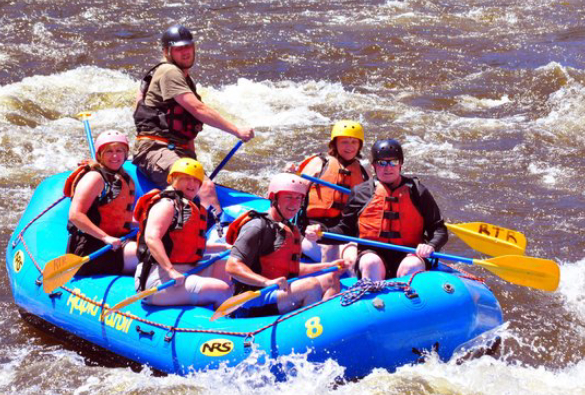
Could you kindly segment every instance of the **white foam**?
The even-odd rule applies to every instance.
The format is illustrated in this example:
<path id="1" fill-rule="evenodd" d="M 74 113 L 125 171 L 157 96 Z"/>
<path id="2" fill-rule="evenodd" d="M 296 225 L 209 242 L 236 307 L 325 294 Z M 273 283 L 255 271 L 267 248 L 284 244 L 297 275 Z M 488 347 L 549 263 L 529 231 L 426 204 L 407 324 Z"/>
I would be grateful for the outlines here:
<path id="1" fill-rule="evenodd" d="M 496 99 L 478 98 L 468 95 L 463 95 L 459 96 L 457 100 L 459 105 L 464 109 L 472 111 L 488 109 L 498 107 L 511 102 L 508 95 L 504 94 L 500 99 Z"/>
<path id="2" fill-rule="evenodd" d="M 406 366 L 400 369 L 392 376 L 383 371 L 378 371 L 362 381 L 361 392 L 376 389 L 378 393 L 395 394 L 400 394 L 400 388 L 417 389 L 420 393 L 447 394 L 503 394 L 526 395 L 542 395 L 576 393 L 581 393 L 585 385 L 585 361 L 563 369 L 550 370 L 543 367 L 531 367 L 513 363 L 507 363 L 487 356 L 472 360 L 459 365 L 453 360 L 447 363 L 440 362 L 437 358 L 431 358 L 423 365 Z"/>
<path id="3" fill-rule="evenodd" d="M 561 280 L 557 292 L 561 294 L 565 299 L 567 309 L 573 312 L 579 317 L 583 324 L 583 328 L 582 332 L 585 332 L 585 257 L 581 260 L 573 263 L 564 263 L 560 266 L 561 270 Z"/>
<path id="4" fill-rule="evenodd" d="M 286 81 L 274 82 L 269 81 L 257 82 L 241 78 L 236 84 L 217 89 L 212 87 L 203 89 L 205 102 L 215 108 L 224 109 L 229 109 L 229 113 L 248 125 L 252 125 L 258 128 L 262 134 L 262 128 L 280 128 L 330 124 L 331 120 L 313 108 L 334 100 L 335 104 L 342 105 L 352 100 L 354 96 L 349 92 L 345 91 L 340 83 L 334 83 L 312 80 L 301 82 Z"/>
<path id="5" fill-rule="evenodd" d="M 539 176 L 541 180 L 544 184 L 553 185 L 557 183 L 559 177 L 561 177 L 563 173 L 563 169 L 557 166 L 551 166 L 550 164 L 542 162 L 533 162 L 529 164 L 527 169 L 530 173 Z"/>
<path id="6" fill-rule="evenodd" d="M 307 356 L 303 354 L 297 354 L 279 358 L 280 365 L 289 375 L 285 381 L 279 381 L 271 370 L 275 367 L 274 362 L 267 362 L 264 353 L 253 352 L 247 360 L 234 367 L 227 367 L 222 365 L 219 369 L 200 372 L 194 372 L 186 377 L 171 375 L 164 377 L 154 377 L 148 368 L 137 374 L 123 369 L 111 370 L 96 370 L 94 374 L 86 378 L 80 387 L 75 391 L 76 395 L 95 393 L 101 393 L 102 389 L 110 389 L 115 388 L 116 392 L 129 393 L 135 391 L 157 393 L 189 393 L 208 394 L 227 393 L 235 395 L 246 395 L 252 393 L 259 395 L 279 393 L 293 395 L 313 393 L 332 393 L 331 385 L 336 377 L 343 374 L 344 369 L 331 361 L 320 364 L 307 362 Z"/>
<path id="7" fill-rule="evenodd" d="M 538 119 L 534 122 L 534 126 L 542 133 L 546 133 L 553 137 L 571 141 L 571 145 L 576 143 L 583 147 L 585 146 L 585 137 L 583 133 L 583 124 L 585 124 L 585 86 L 580 82 L 573 78 L 567 68 L 555 62 L 552 62 L 535 70 L 545 75 L 553 75 L 557 78 L 567 79 L 558 90 L 549 95 L 547 102 L 547 106 L 549 110 L 546 115 Z"/>

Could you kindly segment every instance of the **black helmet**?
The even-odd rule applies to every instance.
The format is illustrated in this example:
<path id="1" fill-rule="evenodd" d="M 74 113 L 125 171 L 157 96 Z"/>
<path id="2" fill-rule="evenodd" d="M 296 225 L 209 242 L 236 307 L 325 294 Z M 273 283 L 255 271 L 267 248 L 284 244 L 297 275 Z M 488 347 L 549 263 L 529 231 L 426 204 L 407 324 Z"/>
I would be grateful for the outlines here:
<path id="1" fill-rule="evenodd" d="M 193 37 L 191 32 L 185 27 L 181 25 L 174 25 L 167 29 L 162 35 L 161 40 L 163 48 L 173 47 L 178 46 L 183 46 L 193 44 Z"/>
<path id="2" fill-rule="evenodd" d="M 386 158 L 398 158 L 401 163 L 403 163 L 404 159 L 402 148 L 400 144 L 397 140 L 391 139 L 385 139 L 376 141 L 373 146 L 371 152 L 373 161 Z"/>

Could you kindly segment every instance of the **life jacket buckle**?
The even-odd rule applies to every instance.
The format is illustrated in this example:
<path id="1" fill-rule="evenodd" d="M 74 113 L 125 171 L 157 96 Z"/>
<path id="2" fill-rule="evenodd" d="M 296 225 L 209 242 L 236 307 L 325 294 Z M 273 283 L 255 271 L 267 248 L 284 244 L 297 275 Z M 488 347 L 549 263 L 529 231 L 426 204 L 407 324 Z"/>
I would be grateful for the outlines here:
<path id="1" fill-rule="evenodd" d="M 174 143 L 169 142 L 167 146 L 168 149 L 171 150 L 175 150 L 176 146 Z"/>

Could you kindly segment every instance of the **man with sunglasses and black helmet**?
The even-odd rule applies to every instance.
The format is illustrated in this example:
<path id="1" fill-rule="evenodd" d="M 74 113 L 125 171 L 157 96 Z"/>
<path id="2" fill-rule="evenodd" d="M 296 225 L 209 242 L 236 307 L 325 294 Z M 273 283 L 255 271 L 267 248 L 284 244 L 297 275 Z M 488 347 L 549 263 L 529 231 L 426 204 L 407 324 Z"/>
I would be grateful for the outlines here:
<path id="1" fill-rule="evenodd" d="M 239 127 L 224 118 L 220 113 L 203 103 L 189 72 L 195 61 L 195 45 L 192 33 L 183 25 L 173 25 L 162 34 L 161 41 L 164 58 L 162 62 L 150 69 L 142 81 L 138 94 L 134 118 L 137 129 L 137 153 L 133 161 L 142 172 L 161 188 L 167 187 L 167 177 L 170 167 L 179 159 L 185 157 L 197 159 L 194 141 L 204 124 L 220 129 L 239 138 L 244 141 L 248 141 L 254 137 L 253 128 Z M 212 181 L 206 178 L 200 192 L 202 203 L 206 206 L 213 205 L 217 210 L 221 211 Z"/>
<path id="2" fill-rule="evenodd" d="M 372 149 L 372 162 L 375 172 L 375 177 L 353 188 L 349 200 L 344 209 L 340 223 L 336 226 L 326 229 L 319 225 L 310 225 L 306 231 L 306 238 L 316 240 L 320 231 L 349 235 L 371 240 L 416 248 L 416 254 L 409 254 L 392 250 L 364 246 L 360 246 L 355 268 L 358 276 L 375 281 L 408 275 L 421 270 L 429 270 L 432 265 L 430 255 L 445 245 L 448 239 L 448 233 L 436 202 L 426 187 L 415 177 L 406 177 L 401 174 L 404 157 L 402 148 L 399 142 L 393 139 L 377 140 Z"/>

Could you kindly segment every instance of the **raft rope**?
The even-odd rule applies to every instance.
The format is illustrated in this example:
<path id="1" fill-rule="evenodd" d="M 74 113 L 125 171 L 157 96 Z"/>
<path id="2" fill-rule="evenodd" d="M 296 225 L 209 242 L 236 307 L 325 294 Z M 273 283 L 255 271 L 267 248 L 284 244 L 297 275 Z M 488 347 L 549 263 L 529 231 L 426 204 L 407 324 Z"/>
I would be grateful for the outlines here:
<path id="1" fill-rule="evenodd" d="M 352 304 L 360 299 L 367 293 L 378 293 L 388 288 L 389 289 L 402 292 L 408 297 L 414 297 L 416 294 L 411 287 L 412 281 L 417 274 L 424 272 L 425 271 L 418 271 L 413 273 L 408 282 L 394 282 L 382 280 L 383 281 L 375 281 L 365 278 L 359 280 L 345 292 L 341 294 L 341 306 L 347 306 Z"/>
<path id="2" fill-rule="evenodd" d="M 442 264 L 448 267 L 461 275 L 458 276 L 461 278 L 469 279 L 480 283 L 485 284 L 485 278 L 476 276 L 473 274 L 468 272 L 463 269 L 456 267 L 452 264 L 449 264 L 442 262 Z"/>
<path id="3" fill-rule="evenodd" d="M 34 218 L 26 225 L 24 227 L 19 233 L 15 240 L 14 240 L 12 244 L 12 248 L 16 247 L 18 243 L 18 241 L 22 241 L 24 243 L 23 235 L 26 230 L 37 220 L 46 213 L 59 203 L 67 197 L 64 194 L 63 196 L 59 198 L 53 203 L 40 213 Z"/>

